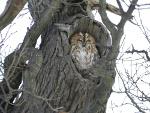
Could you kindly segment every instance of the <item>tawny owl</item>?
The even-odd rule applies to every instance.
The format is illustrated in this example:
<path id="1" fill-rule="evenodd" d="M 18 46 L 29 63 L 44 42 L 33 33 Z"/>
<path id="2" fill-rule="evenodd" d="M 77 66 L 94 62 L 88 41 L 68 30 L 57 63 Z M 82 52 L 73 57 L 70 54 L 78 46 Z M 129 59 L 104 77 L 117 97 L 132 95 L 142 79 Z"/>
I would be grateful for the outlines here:
<path id="1" fill-rule="evenodd" d="M 96 46 L 95 40 L 91 35 L 87 33 L 83 33 L 79 32 L 80 33 L 77 33 L 70 37 L 71 51 L 71 55 L 75 63 L 79 69 L 87 69 L 91 67 L 95 64 L 95 61 L 98 57 L 98 52 Z"/>

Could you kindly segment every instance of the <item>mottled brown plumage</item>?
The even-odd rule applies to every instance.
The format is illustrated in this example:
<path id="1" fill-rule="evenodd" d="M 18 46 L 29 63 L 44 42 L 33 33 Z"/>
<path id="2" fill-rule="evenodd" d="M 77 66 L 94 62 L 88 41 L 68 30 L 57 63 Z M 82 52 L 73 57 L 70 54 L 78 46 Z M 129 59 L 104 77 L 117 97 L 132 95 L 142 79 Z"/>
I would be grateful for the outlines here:
<path id="1" fill-rule="evenodd" d="M 91 67 L 95 64 L 95 61 L 98 57 L 98 52 L 96 46 L 95 40 L 91 35 L 87 33 L 83 33 L 79 32 L 80 33 L 76 33 L 70 37 L 71 39 L 70 38 L 71 50 L 71 54 L 73 59 L 76 64 L 76 66 L 80 69 L 87 69 Z"/>

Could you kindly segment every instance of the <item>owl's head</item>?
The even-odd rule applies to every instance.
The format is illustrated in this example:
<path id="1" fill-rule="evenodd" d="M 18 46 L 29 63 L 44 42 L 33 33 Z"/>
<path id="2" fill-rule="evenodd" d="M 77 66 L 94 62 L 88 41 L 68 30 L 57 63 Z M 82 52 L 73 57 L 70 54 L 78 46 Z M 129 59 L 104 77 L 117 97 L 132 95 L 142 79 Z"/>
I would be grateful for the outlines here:
<path id="1" fill-rule="evenodd" d="M 97 59 L 99 57 L 97 49 L 95 43 L 95 41 L 94 36 L 93 38 L 90 34 L 86 33 L 78 32 L 80 33 L 76 33 L 74 34 L 70 37 L 71 51 L 71 55 L 79 70 L 80 69 L 87 69 L 93 66 L 94 63 L 95 65 L 95 59 Z"/>
<path id="2" fill-rule="evenodd" d="M 89 45 L 93 44 L 91 45 L 95 44 L 95 41 L 94 36 L 93 38 L 90 34 L 86 33 L 78 32 L 80 33 L 76 33 L 70 37 L 70 44 L 73 45 L 82 45 L 82 47 L 83 47 L 87 45 Z"/>
<path id="3" fill-rule="evenodd" d="M 70 43 L 71 45 L 75 45 L 82 44 L 82 43 L 84 39 L 84 37 L 82 33 L 80 32 L 78 33 L 76 33 L 70 37 L 71 39 L 70 38 Z"/>

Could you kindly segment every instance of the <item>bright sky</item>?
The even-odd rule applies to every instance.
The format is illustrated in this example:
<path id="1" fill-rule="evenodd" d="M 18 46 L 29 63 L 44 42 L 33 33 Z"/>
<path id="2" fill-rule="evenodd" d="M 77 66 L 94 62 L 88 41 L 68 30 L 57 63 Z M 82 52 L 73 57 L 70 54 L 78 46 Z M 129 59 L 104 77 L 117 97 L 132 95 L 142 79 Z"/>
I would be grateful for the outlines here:
<path id="1" fill-rule="evenodd" d="M 131 44 L 133 44 L 135 48 L 136 49 L 141 50 L 145 49 L 146 50 L 150 49 L 150 45 L 146 39 L 142 32 L 138 27 L 134 25 L 130 22 L 127 22 L 125 26 L 124 33 L 125 33 L 123 37 L 125 37 L 125 43 L 124 48 L 119 51 L 123 52 L 126 51 L 129 47 L 131 51 Z M 139 113 L 137 109 L 134 109 L 132 105 L 128 104 L 126 106 L 126 103 L 130 103 L 130 102 L 127 97 L 123 94 L 119 94 L 113 93 L 110 98 L 108 104 L 108 108 L 110 109 L 107 109 L 107 113 Z M 150 9 L 146 9 L 144 10 L 140 10 L 140 13 L 141 17 L 144 27 L 149 29 L 150 31 L 150 24 L 148 24 L 149 22 L 150 14 L 149 16 Z M 125 66 L 123 66 L 122 62 L 120 61 L 117 66 L 120 71 L 125 70 L 124 67 L 127 69 L 130 70 L 130 69 L 132 70 L 128 72 L 131 74 L 136 72 L 135 67 L 132 67 L 131 65 L 131 61 L 129 61 L 125 62 Z M 117 23 L 120 18 L 112 14 L 108 13 L 109 16 L 114 23 Z M 120 79 L 119 82 L 117 77 L 116 76 L 116 80 L 113 88 L 115 89 L 119 89 L 121 87 L 121 83 Z M 140 84 L 141 89 L 145 90 L 144 91 L 149 93 L 149 87 L 148 87 L 144 84 Z M 145 70 L 144 66 L 138 69 L 138 74 L 142 75 L 143 72 L 145 72 Z M 139 23 L 139 16 L 138 11 L 134 11 L 133 16 L 134 14 L 136 18 Z M 150 3 L 150 1 L 146 0 L 139 0 L 138 4 L 139 3 L 140 5 L 140 2 L 145 3 Z M 114 4 L 114 1 L 117 1 L 115 0 L 106 0 Z M 126 55 L 126 58 L 131 58 L 131 55 Z M 134 60 L 136 57 L 139 58 L 135 54 L 134 56 L 135 57 Z M 150 106 L 150 103 L 148 103 L 147 106 Z M 112 109 L 112 106 L 115 108 L 116 109 Z M 120 57 L 122 55 L 121 53 Z M 149 33 L 148 36 L 150 35 Z M 111 105 L 112 103 L 113 105 Z"/>
<path id="2" fill-rule="evenodd" d="M 1 32 L 0 36 L 0 40 L 3 38 L 8 38 L 5 42 L 5 44 L 1 50 L 0 49 L 0 53 L 4 56 L 8 54 L 18 46 L 18 44 L 22 42 L 25 35 L 27 31 L 27 27 L 30 27 L 31 25 L 31 20 L 32 20 L 29 14 L 28 10 L 23 10 L 20 14 L 23 16 L 18 16 L 12 24 L 5 29 Z M 131 44 L 133 44 L 135 48 L 140 50 L 145 49 L 150 49 L 150 48 L 149 44 L 139 28 L 131 23 L 132 22 L 127 22 L 125 26 L 125 33 L 123 37 L 125 37 L 125 44 L 123 49 L 121 49 L 121 52 L 123 52 L 127 50 L 127 49 L 131 47 Z M 131 105 L 125 105 L 122 107 L 120 107 L 121 103 L 119 103 L 124 101 L 126 102 L 130 102 L 126 97 L 124 94 L 117 94 L 113 93 L 111 96 L 110 100 L 109 98 L 107 113 L 138 113 L 136 108 L 135 110 Z M 144 27 L 150 30 L 150 23 L 149 25 L 150 14 L 149 16 L 150 9 L 146 9 L 144 10 L 140 10 L 141 13 L 140 13 L 142 20 Z M 111 13 L 107 13 L 110 18 L 112 22 L 117 23 L 120 19 L 120 17 L 115 15 Z M 6 1 L 4 0 L 0 0 L 0 13 L 2 12 L 5 6 Z M 120 84 L 120 81 L 119 83 L 117 78 L 114 87 L 115 88 L 117 89 Z M 106 0 L 109 2 L 117 6 L 115 0 Z M 139 0 L 139 2 L 146 3 L 150 2 L 149 0 Z M 136 15 L 137 20 L 139 21 L 138 15 L 139 15 L 137 10 L 136 12 L 135 10 L 134 15 Z M 118 68 L 122 68 L 122 64 L 118 64 Z M 100 20 L 100 18 L 97 14 L 96 19 L 99 20 Z M 113 107 L 115 107 L 115 109 L 112 109 L 111 103 L 112 104 L 113 102 Z M 115 104 L 117 106 L 114 106 L 114 102 Z M 11 26 L 10 30 L 9 28 L 10 26 Z M 127 66 L 129 65 L 127 62 Z M 9 33 L 8 31 L 7 33 L 8 30 L 9 29 Z M 148 35 L 150 35 L 149 33 Z M 126 7 L 125 8 L 126 10 Z"/>

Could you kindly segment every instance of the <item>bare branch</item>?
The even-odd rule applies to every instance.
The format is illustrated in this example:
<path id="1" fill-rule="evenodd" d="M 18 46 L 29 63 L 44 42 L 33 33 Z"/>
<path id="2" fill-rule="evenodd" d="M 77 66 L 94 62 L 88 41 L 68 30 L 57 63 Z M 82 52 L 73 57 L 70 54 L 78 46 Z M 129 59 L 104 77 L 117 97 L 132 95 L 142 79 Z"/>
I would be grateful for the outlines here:
<path id="1" fill-rule="evenodd" d="M 100 5 L 99 10 L 98 10 L 101 16 L 103 22 L 109 30 L 110 32 L 114 32 L 116 30 L 115 26 L 109 19 L 106 12 L 106 0 L 101 0 L 100 4 L 99 2 Z"/>
<path id="2" fill-rule="evenodd" d="M 106 10 L 111 12 L 117 15 L 121 16 L 122 13 L 121 12 L 119 9 L 120 8 L 115 7 L 115 6 L 108 3 L 106 3 Z M 93 8 L 91 9 L 97 9 L 101 6 L 99 6 L 99 2 L 94 2 L 91 7 Z"/>
<path id="3" fill-rule="evenodd" d="M 121 14 L 125 13 L 124 12 L 123 8 L 120 1 L 118 0 L 116 0 L 120 10 Z"/>
<path id="4" fill-rule="evenodd" d="M 138 12 L 140 21 L 140 25 L 141 23 L 140 27 L 139 27 L 145 36 L 146 40 L 150 43 L 150 40 L 145 28 L 143 24 L 143 23 L 139 9 Z"/>
<path id="5" fill-rule="evenodd" d="M 123 78 L 122 77 L 117 68 L 116 67 L 116 72 L 117 72 L 123 84 L 124 88 L 125 91 L 124 91 L 127 96 L 135 107 L 142 113 L 146 113 L 146 112 L 142 110 L 142 109 L 131 96 L 129 93 L 131 93 L 127 90 L 129 89 L 127 88 Z"/>
<path id="6" fill-rule="evenodd" d="M 134 100 L 129 94 L 129 92 L 127 90 L 126 86 L 124 86 L 125 88 L 125 92 L 128 97 L 135 107 L 142 113 L 147 113 L 143 111 Z"/>
<path id="7" fill-rule="evenodd" d="M 18 14 L 22 9 L 26 3 L 28 1 L 26 0 L 8 0 L 4 11 L 0 16 L 0 31 L 4 29 L 7 25 L 11 23 Z"/>
<path id="8" fill-rule="evenodd" d="M 129 50 L 125 52 L 128 53 L 132 53 L 130 54 L 137 53 L 141 53 L 145 54 L 145 55 L 147 59 L 147 61 L 150 61 L 150 56 L 149 56 L 147 51 L 145 50 L 138 50 L 134 49 L 134 48 L 133 46 L 131 51 Z"/>
<path id="9" fill-rule="evenodd" d="M 129 8 L 126 13 L 124 13 L 119 24 L 118 25 L 119 28 L 123 28 L 125 24 L 128 19 L 132 18 L 132 14 L 138 1 L 139 0 L 132 0 L 131 4 L 130 4 Z"/>
<path id="10" fill-rule="evenodd" d="M 143 6 L 150 6 L 150 3 L 146 3 L 148 4 L 137 4 L 138 7 Z"/>

